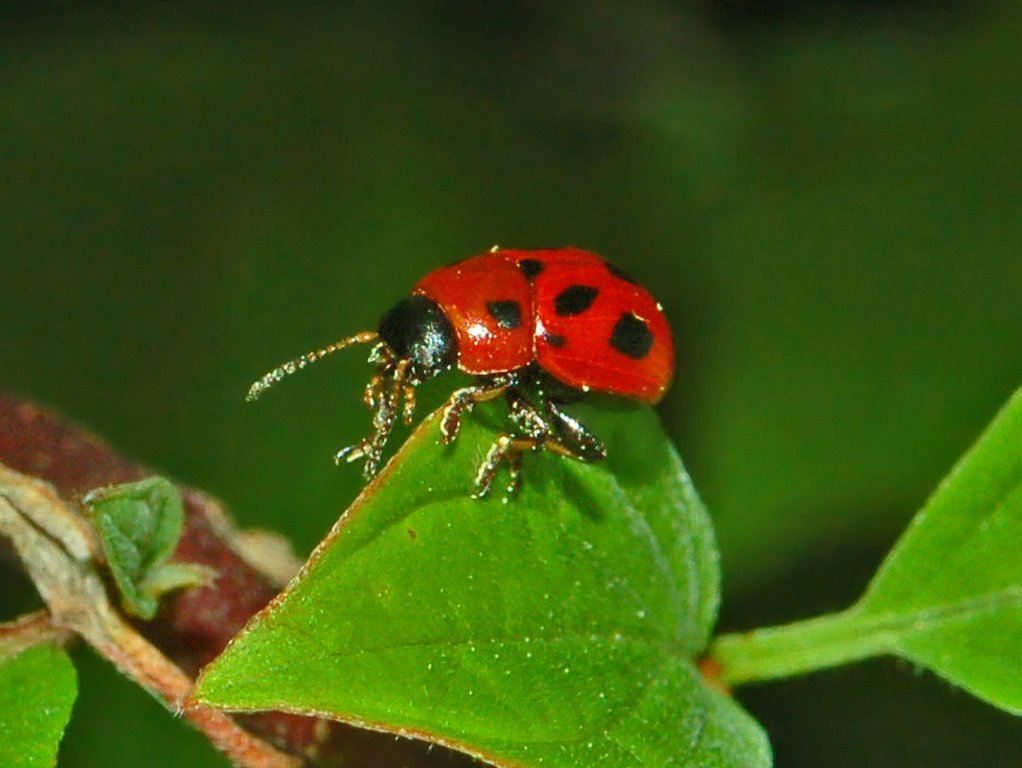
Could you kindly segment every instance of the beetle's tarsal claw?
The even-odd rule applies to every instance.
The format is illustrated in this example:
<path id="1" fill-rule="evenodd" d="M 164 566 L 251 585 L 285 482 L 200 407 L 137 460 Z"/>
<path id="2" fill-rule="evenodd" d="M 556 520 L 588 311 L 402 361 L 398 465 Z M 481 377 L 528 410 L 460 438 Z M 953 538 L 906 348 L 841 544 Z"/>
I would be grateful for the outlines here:
<path id="1" fill-rule="evenodd" d="M 343 463 L 350 463 L 357 460 L 363 456 L 365 451 L 365 440 L 361 442 L 348 446 L 337 451 L 334 458 L 335 464 L 339 465 Z"/>

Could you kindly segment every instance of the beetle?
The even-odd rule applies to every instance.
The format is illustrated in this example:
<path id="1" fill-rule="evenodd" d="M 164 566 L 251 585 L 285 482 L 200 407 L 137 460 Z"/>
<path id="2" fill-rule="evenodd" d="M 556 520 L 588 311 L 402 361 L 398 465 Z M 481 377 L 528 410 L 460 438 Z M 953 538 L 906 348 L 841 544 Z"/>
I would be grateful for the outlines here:
<path id="1" fill-rule="evenodd" d="M 415 408 L 415 386 L 454 367 L 474 377 L 473 384 L 454 390 L 445 403 L 439 425 L 444 445 L 456 439 L 462 419 L 477 403 L 504 397 L 509 408 L 510 429 L 497 437 L 478 469 L 475 481 L 477 499 L 489 493 L 502 462 L 509 466 L 508 495 L 519 487 L 523 452 L 543 449 L 587 463 L 602 460 L 607 453 L 599 438 L 560 407 L 579 400 L 588 392 L 605 393 L 654 404 L 663 397 L 674 375 L 674 342 L 661 306 L 646 289 L 601 256 L 573 247 L 531 250 L 495 248 L 432 271 L 416 283 L 411 292 L 383 315 L 376 331 L 364 331 L 297 358 L 269 372 L 251 386 L 247 399 L 252 400 L 283 378 L 328 355 L 355 344 L 373 344 L 369 360 L 377 369 L 365 389 L 364 402 L 374 413 L 370 435 L 336 453 L 336 463 L 364 459 L 364 477 L 371 478 L 380 466 L 384 446 L 398 418 L 411 425 Z"/>

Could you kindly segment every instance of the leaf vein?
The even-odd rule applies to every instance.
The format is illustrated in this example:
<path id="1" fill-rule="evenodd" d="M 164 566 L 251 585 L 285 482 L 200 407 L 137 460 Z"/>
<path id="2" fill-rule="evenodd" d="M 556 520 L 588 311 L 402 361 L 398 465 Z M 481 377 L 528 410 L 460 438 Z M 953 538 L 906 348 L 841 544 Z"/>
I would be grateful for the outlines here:
<path id="1" fill-rule="evenodd" d="M 890 635 L 894 644 L 904 635 L 932 630 L 942 625 L 959 621 L 1016 604 L 1022 606 L 1022 585 L 1017 585 L 979 596 L 940 606 L 936 606 L 909 613 L 886 613 L 868 617 L 865 623 L 867 631 Z"/>

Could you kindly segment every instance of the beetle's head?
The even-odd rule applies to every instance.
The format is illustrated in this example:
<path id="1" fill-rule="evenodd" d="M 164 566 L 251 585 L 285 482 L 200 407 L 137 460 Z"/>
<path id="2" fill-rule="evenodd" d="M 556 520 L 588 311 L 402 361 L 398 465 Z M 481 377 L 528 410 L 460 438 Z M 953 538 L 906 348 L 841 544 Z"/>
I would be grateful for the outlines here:
<path id="1" fill-rule="evenodd" d="M 268 373 L 250 387 L 247 399 L 254 400 L 273 384 L 324 357 L 354 344 L 374 344 L 368 360 L 376 366 L 376 373 L 365 388 L 364 401 L 374 412 L 372 432 L 367 438 L 338 452 L 335 458 L 339 462 L 365 458 L 364 473 L 367 479 L 377 472 L 386 441 L 397 419 L 401 418 L 407 424 L 411 424 L 415 405 L 415 387 L 421 382 L 453 367 L 457 362 L 457 345 L 453 328 L 437 303 L 425 297 L 413 295 L 401 301 L 381 318 L 377 332 L 367 331 L 359 333 L 288 362 Z"/>
<path id="2" fill-rule="evenodd" d="M 457 345 L 453 327 L 437 303 L 423 296 L 413 295 L 404 299 L 393 307 L 381 318 L 378 329 L 379 338 L 387 347 L 397 361 L 408 360 L 405 378 L 410 382 L 417 383 L 452 368 L 457 362 Z"/>

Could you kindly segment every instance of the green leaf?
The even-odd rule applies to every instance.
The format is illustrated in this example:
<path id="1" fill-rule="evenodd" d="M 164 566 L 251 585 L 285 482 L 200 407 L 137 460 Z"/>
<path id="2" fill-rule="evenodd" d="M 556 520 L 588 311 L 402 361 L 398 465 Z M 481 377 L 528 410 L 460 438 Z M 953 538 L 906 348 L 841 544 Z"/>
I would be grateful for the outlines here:
<path id="1" fill-rule="evenodd" d="M 206 579 L 205 572 L 184 564 L 166 565 L 179 540 L 183 524 L 183 507 L 179 490 L 168 480 L 161 477 L 152 477 L 137 482 L 111 486 L 91 492 L 82 500 L 90 512 L 99 535 L 108 564 L 120 591 L 126 611 L 148 620 L 156 614 L 159 596 L 170 590 L 203 583 Z"/>
<path id="2" fill-rule="evenodd" d="M 857 609 L 862 620 L 884 621 L 890 650 L 932 670 L 984 700 L 1016 714 L 1022 714 L 1022 559 L 1019 555 L 1022 538 L 1022 390 L 1017 391 L 969 453 L 953 469 L 918 515 L 878 572 Z"/>
<path id="3" fill-rule="evenodd" d="M 50 644 L 31 648 L 0 664 L 0 765 L 12 768 L 48 768 L 55 765 L 58 746 L 71 713 L 72 706 L 77 694 L 77 682 L 74 667 L 65 653 Z"/>
<path id="4" fill-rule="evenodd" d="M 880 654 L 895 654 L 928 668 L 986 701 L 1015 714 L 1022 714 L 1022 560 L 1019 556 L 1019 543 L 1022 539 L 1022 392 L 1018 390 L 975 445 L 949 473 L 886 559 L 860 602 L 843 613 L 781 627 L 719 638 L 714 647 L 714 657 L 722 664 L 724 679 L 734 683 L 789 675 Z"/>
<path id="5" fill-rule="evenodd" d="M 601 465 L 584 465 L 545 453 L 526 456 L 523 489 L 507 504 L 498 497 L 476 502 L 469 495 L 476 465 L 496 435 L 475 418 L 467 419 L 455 445 L 441 448 L 435 414 L 415 432 L 398 455 L 345 514 L 300 577 L 201 675 L 195 699 L 231 710 L 277 709 L 319 714 L 450 745 L 503 766 L 632 766 L 637 765 L 768 766 L 769 748 L 762 730 L 733 701 L 702 683 L 692 660 L 706 645 L 715 617 L 719 591 L 717 555 L 709 519 L 677 456 L 649 408 L 615 413 L 589 411 L 584 418 L 607 443 L 610 458 Z"/>

